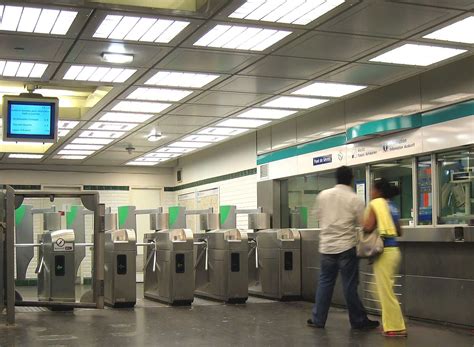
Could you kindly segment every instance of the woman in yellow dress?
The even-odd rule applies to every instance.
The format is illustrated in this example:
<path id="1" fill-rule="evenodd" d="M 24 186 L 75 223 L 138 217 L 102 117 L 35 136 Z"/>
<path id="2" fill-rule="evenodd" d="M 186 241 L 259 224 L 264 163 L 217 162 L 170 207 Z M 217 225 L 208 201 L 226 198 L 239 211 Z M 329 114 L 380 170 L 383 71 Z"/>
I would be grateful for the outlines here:
<path id="1" fill-rule="evenodd" d="M 401 236 L 401 230 L 399 224 L 399 213 L 397 209 L 389 200 L 400 193 L 398 188 L 391 185 L 387 180 L 382 178 L 375 181 L 372 191 L 372 199 L 366 211 L 364 222 L 364 231 L 370 233 L 377 230 L 384 241 L 384 251 L 373 261 L 373 267 L 377 291 L 381 305 L 382 311 L 383 334 L 386 336 L 407 336 L 405 324 L 399 303 L 396 297 L 393 289 L 394 283 L 394 276 L 399 268 L 401 260 L 401 256 L 396 237 Z"/>

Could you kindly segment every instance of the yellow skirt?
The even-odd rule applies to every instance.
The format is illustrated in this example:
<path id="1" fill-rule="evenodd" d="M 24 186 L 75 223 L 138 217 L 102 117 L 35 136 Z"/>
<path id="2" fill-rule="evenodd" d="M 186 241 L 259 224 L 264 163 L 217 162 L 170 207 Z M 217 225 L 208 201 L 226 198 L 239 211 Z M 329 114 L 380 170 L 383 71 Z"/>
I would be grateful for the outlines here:
<path id="1" fill-rule="evenodd" d="M 373 267 L 376 283 L 376 287 L 382 310 L 382 317 L 383 329 L 385 332 L 392 331 L 399 331 L 406 330 L 405 324 L 400 305 L 396 297 L 393 289 L 394 285 L 394 276 L 399 269 L 401 258 L 399 247 L 386 247 L 381 255 L 374 262 Z"/>

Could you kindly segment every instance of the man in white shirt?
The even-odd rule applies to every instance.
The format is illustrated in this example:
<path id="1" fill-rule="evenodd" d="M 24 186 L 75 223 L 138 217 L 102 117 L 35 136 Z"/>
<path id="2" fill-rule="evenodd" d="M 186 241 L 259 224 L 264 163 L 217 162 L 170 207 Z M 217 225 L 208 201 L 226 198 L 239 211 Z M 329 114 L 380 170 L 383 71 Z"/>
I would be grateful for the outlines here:
<path id="1" fill-rule="evenodd" d="M 312 318 L 308 320 L 307 325 L 318 328 L 324 328 L 331 302 L 334 287 L 339 270 L 341 272 L 344 294 L 349 313 L 349 318 L 352 328 L 362 330 L 375 328 L 379 326 L 379 322 L 369 320 L 358 295 L 357 289 L 359 272 L 355 246 L 357 241 L 357 232 L 356 227 L 361 223 L 364 210 L 364 203 L 360 200 L 352 189 L 353 177 L 352 170 L 344 165 L 336 170 L 337 186 L 323 191 L 317 196 L 317 216 L 321 230 L 320 234 L 319 251 L 321 255 L 320 276 L 314 306 L 312 312 Z"/>

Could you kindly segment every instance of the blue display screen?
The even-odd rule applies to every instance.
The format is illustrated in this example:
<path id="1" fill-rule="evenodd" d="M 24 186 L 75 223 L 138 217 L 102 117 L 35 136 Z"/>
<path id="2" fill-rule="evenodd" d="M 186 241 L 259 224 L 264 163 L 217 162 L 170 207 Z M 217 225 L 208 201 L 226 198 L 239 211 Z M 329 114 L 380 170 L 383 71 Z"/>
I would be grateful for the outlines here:
<path id="1" fill-rule="evenodd" d="M 8 106 L 8 115 L 7 136 L 13 138 L 49 139 L 54 139 L 55 132 L 55 128 L 54 124 L 55 120 L 55 103 L 44 102 L 9 101 Z"/>

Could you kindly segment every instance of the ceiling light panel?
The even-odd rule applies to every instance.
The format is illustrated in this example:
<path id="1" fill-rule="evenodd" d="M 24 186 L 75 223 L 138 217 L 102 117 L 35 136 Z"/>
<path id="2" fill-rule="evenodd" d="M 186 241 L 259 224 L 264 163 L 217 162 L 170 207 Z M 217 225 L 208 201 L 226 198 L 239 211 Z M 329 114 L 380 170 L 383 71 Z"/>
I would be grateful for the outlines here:
<path id="1" fill-rule="evenodd" d="M 281 119 L 289 116 L 296 113 L 298 111 L 290 110 L 269 109 L 257 108 L 253 108 L 237 116 L 238 118 L 242 118 L 265 119 Z"/>
<path id="2" fill-rule="evenodd" d="M 115 105 L 112 109 L 114 111 L 118 111 L 131 112 L 138 111 L 148 113 L 159 113 L 172 105 L 167 103 L 149 102 L 127 101 L 121 101 Z"/>
<path id="3" fill-rule="evenodd" d="M 238 135 L 245 132 L 249 130 L 250 129 L 240 128 L 225 128 L 211 127 L 200 131 L 198 134 L 203 135 L 218 135 L 233 136 Z"/>
<path id="4" fill-rule="evenodd" d="M 105 146 L 101 145 L 83 144 L 69 144 L 65 146 L 64 149 L 69 150 L 92 150 L 94 151 L 99 150 Z"/>
<path id="5" fill-rule="evenodd" d="M 248 0 L 228 17 L 232 18 L 283 23 L 289 24 L 306 25 L 332 10 L 344 2 L 344 0 Z"/>
<path id="6" fill-rule="evenodd" d="M 63 137 L 67 136 L 70 132 L 72 130 L 68 129 L 59 129 L 58 132 L 58 137 Z"/>
<path id="7" fill-rule="evenodd" d="M 169 144 L 169 147 L 189 148 L 194 148 L 192 149 L 201 148 L 209 145 L 212 143 L 204 142 L 192 142 L 179 141 Z"/>
<path id="8" fill-rule="evenodd" d="M 9 158 L 18 159 L 39 159 L 43 158 L 43 155 L 35 154 L 11 154 L 10 153 Z"/>
<path id="9" fill-rule="evenodd" d="M 319 96 L 328 97 L 341 97 L 358 91 L 363 89 L 368 86 L 347 84 L 324 82 L 316 82 L 293 92 L 292 94 L 299 95 Z"/>
<path id="10" fill-rule="evenodd" d="M 227 138 L 228 138 L 228 136 L 214 135 L 191 135 L 184 138 L 183 137 L 183 141 L 188 142 L 209 142 L 213 143 L 221 141 Z"/>
<path id="11" fill-rule="evenodd" d="M 465 43 L 470 44 L 474 44 L 474 16 L 471 16 L 459 21 L 440 29 L 435 31 L 427 35 L 423 38 L 438 40 L 457 42 Z"/>
<path id="12" fill-rule="evenodd" d="M 0 22 L 0 30 L 9 31 L 25 32 L 41 34 L 62 35 L 66 35 L 78 13 L 77 11 L 39 8 L 15 6 L 0 6 L 0 12 L 2 20 Z"/>
<path id="13" fill-rule="evenodd" d="M 83 131 L 80 135 L 80 137 L 85 138 L 97 138 L 112 139 L 116 139 L 120 137 L 125 134 L 125 132 L 111 131 L 97 131 L 93 130 L 95 131 Z"/>
<path id="14" fill-rule="evenodd" d="M 48 64 L 32 62 L 25 62 L 5 60 L 0 60 L 0 76 L 9 77 L 37 78 L 41 78 L 46 70 L 48 66 Z"/>
<path id="15" fill-rule="evenodd" d="M 113 140 L 113 139 L 93 138 L 77 138 L 72 141 L 73 144 L 80 144 L 99 145 L 107 145 L 114 141 Z"/>
<path id="16" fill-rule="evenodd" d="M 107 15 L 93 35 L 94 38 L 99 38 L 119 40 L 164 43 L 168 43 L 172 40 L 190 24 L 190 22 L 184 21 L 179 21 L 163 19 L 139 17 L 115 15 Z"/>
<path id="17" fill-rule="evenodd" d="M 161 158 L 145 157 L 142 157 L 134 159 L 135 162 L 152 162 L 156 163 L 168 160 L 168 158 Z"/>
<path id="18" fill-rule="evenodd" d="M 143 123 L 155 115 L 152 114 L 130 113 L 108 112 L 106 112 L 100 119 L 101 121 L 116 122 L 130 122 Z"/>
<path id="19" fill-rule="evenodd" d="M 329 101 L 326 99 L 308 98 L 298 97 L 294 97 L 282 96 L 275 99 L 264 104 L 263 107 L 287 108 L 296 109 L 308 109 Z"/>
<path id="20" fill-rule="evenodd" d="M 198 73 L 179 72 L 163 71 L 158 71 L 155 75 L 145 82 L 146 85 L 167 86 L 172 87 L 195 88 L 201 88 L 205 86 L 219 77 L 219 75 L 212 74 Z"/>
<path id="21" fill-rule="evenodd" d="M 128 54 L 112 53 L 108 53 L 106 52 L 102 54 L 102 60 L 105 62 L 119 64 L 124 64 L 133 62 L 134 57 L 133 56 L 133 55 Z"/>
<path id="22" fill-rule="evenodd" d="M 291 31 L 287 31 L 252 27 L 225 25 L 217 25 L 194 44 L 196 46 L 231 49 L 258 51 L 262 51 L 270 47 L 283 39 L 292 33 Z"/>
<path id="23" fill-rule="evenodd" d="M 435 46 L 415 44 L 406 44 L 396 48 L 369 60 L 369 61 L 396 64 L 422 66 L 427 66 L 450 58 L 463 53 L 467 50 Z"/>
<path id="24" fill-rule="evenodd" d="M 57 153 L 60 155 L 90 155 L 94 153 L 96 151 L 88 150 L 61 150 Z"/>
<path id="25" fill-rule="evenodd" d="M 82 81 L 97 82 L 118 83 L 122 83 L 128 80 L 137 70 L 135 69 L 114 68 L 94 66 L 72 65 L 65 74 L 63 78 L 65 80 L 71 80 Z"/>
<path id="26" fill-rule="evenodd" d="M 270 123 L 270 121 L 268 120 L 252 119 L 238 119 L 234 118 L 232 119 L 228 119 L 216 124 L 217 127 L 248 128 L 256 128 L 264 125 Z"/>
<path id="27" fill-rule="evenodd" d="M 175 102 L 179 101 L 193 93 L 193 91 L 172 89 L 154 88 L 146 88 L 140 87 L 127 96 L 127 99 L 141 100 L 164 101 L 171 102 Z"/>
<path id="28" fill-rule="evenodd" d="M 53 158 L 57 159 L 74 160 L 81 160 L 86 158 L 88 156 L 84 155 L 59 155 L 61 156 L 56 156 Z"/>
<path id="29" fill-rule="evenodd" d="M 140 124 L 132 123 L 113 123 L 99 122 L 95 122 L 88 128 L 91 130 L 95 130 L 116 131 L 129 131 L 133 129 Z"/>
<path id="30" fill-rule="evenodd" d="M 147 154 L 143 157 L 152 158 L 174 158 L 179 156 L 181 154 L 179 153 L 151 153 Z"/>
<path id="31" fill-rule="evenodd" d="M 164 147 L 155 151 L 155 153 L 179 153 L 177 154 L 187 153 L 193 151 L 193 148 L 186 148 L 168 147 Z"/>
<path id="32" fill-rule="evenodd" d="M 78 121 L 60 121 L 62 120 L 58 121 L 58 128 L 61 129 L 72 129 L 76 127 L 79 123 Z"/>
<path id="33" fill-rule="evenodd" d="M 127 162 L 126 165 L 135 166 L 153 166 L 159 163 L 157 162 L 153 162 L 135 161 L 130 161 L 132 162 Z"/>

